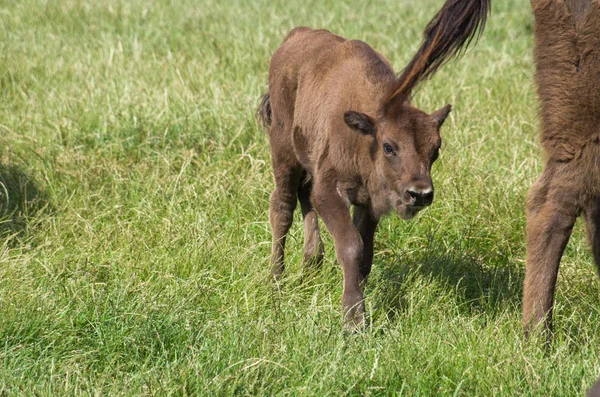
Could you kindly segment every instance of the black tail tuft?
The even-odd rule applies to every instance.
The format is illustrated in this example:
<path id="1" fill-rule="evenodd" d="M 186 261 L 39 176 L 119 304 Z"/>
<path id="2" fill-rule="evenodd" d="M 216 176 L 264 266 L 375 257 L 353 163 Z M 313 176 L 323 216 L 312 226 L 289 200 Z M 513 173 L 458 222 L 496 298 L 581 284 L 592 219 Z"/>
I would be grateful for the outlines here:
<path id="1" fill-rule="evenodd" d="M 460 56 L 467 47 L 482 34 L 491 5 L 491 0 L 447 0 L 442 8 L 428 24 L 424 33 L 424 39 L 419 49 L 413 58 L 400 75 L 397 85 L 388 98 L 401 97 L 407 99 L 411 92 L 418 83 L 433 75 L 442 65 L 455 56 Z"/>
<path id="2" fill-rule="evenodd" d="M 259 105 L 256 111 L 256 117 L 258 121 L 265 129 L 269 129 L 272 119 L 271 102 L 270 97 L 270 93 L 268 92 L 261 97 Z"/>

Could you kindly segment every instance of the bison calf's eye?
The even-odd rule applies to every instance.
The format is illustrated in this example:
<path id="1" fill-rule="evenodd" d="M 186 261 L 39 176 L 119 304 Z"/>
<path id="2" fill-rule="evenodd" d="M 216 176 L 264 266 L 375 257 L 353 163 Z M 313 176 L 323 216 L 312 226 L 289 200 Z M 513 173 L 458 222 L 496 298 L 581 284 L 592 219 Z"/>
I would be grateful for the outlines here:
<path id="1" fill-rule="evenodd" d="M 383 147 L 384 153 L 388 155 L 392 154 L 393 152 L 393 151 L 392 147 L 388 144 L 384 144 Z"/>

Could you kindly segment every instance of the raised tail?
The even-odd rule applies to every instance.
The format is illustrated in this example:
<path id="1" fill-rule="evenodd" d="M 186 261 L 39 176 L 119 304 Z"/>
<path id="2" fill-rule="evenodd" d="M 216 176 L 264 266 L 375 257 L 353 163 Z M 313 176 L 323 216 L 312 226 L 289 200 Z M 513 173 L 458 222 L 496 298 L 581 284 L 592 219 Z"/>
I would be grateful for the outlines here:
<path id="1" fill-rule="evenodd" d="M 387 100 L 408 99 L 412 91 L 418 83 L 433 75 L 439 68 L 453 57 L 461 55 L 472 42 L 481 36 L 491 7 L 491 0 L 446 0 L 444 5 L 427 26 L 424 32 L 424 39 L 416 54 L 400 74 L 397 85 L 390 93 Z"/>
<path id="2" fill-rule="evenodd" d="M 272 119 L 272 113 L 271 106 L 270 93 L 268 92 L 261 97 L 259 105 L 256 111 L 256 117 L 259 123 L 264 128 L 268 130 L 270 128 Z"/>

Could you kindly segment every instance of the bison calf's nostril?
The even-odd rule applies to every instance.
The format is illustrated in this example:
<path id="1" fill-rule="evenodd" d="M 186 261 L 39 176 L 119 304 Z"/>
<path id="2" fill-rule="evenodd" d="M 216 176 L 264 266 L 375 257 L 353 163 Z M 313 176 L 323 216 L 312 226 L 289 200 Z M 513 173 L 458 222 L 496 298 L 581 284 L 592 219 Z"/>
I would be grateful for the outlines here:
<path id="1" fill-rule="evenodd" d="M 407 195 L 411 201 L 411 205 L 418 206 L 429 206 L 433 201 L 434 194 L 432 189 L 411 189 L 407 190 Z"/>
<path id="2" fill-rule="evenodd" d="M 424 205 L 431 205 L 433 201 L 434 195 L 434 194 L 433 190 L 428 190 L 430 191 L 424 192 L 422 194 L 422 198 Z"/>

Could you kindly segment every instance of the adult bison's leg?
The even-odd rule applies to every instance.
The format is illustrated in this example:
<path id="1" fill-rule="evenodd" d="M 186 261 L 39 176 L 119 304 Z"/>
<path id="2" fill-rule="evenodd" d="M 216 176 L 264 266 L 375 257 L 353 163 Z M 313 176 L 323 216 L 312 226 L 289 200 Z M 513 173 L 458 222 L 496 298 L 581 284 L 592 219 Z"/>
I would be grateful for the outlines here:
<path id="1" fill-rule="evenodd" d="M 322 262 L 324 254 L 324 247 L 320 235 L 317 212 L 314 209 L 310 200 L 310 196 L 312 188 L 312 183 L 309 181 L 300 180 L 298 188 L 298 198 L 300 202 L 304 223 L 304 261 L 307 266 L 316 267 L 320 266 Z"/>
<path id="2" fill-rule="evenodd" d="M 367 208 L 360 206 L 354 207 L 353 222 L 360 234 L 363 242 L 363 253 L 362 260 L 360 264 L 360 268 L 361 282 L 365 282 L 370 273 L 373 260 L 374 236 L 378 221 L 378 220 L 373 217 Z"/>
<path id="3" fill-rule="evenodd" d="M 596 197 L 585 206 L 584 213 L 586 224 L 586 228 L 589 242 L 591 246 L 594 259 L 599 275 L 600 273 L 600 197 Z"/>
<path id="4" fill-rule="evenodd" d="M 527 258 L 523 300 L 523 323 L 527 334 L 533 327 L 542 324 L 549 337 L 551 331 L 552 309 L 556 282 L 560 261 L 579 211 L 577 193 L 572 187 L 561 167 L 554 163 L 547 164 L 541 177 L 530 189 L 527 200 Z"/>
<path id="5" fill-rule="evenodd" d="M 357 326 L 363 323 L 365 311 L 361 286 L 360 266 L 363 255 L 363 243 L 360 234 L 352 222 L 349 209 L 349 203 L 340 197 L 333 181 L 322 182 L 316 181 L 312 197 L 312 202 L 334 240 L 336 256 L 342 267 L 344 284 L 342 302 L 344 308 L 346 325 Z"/>

